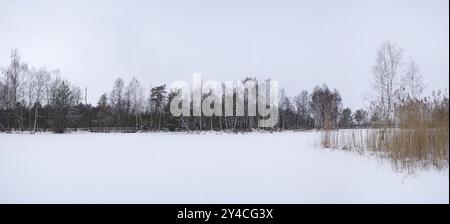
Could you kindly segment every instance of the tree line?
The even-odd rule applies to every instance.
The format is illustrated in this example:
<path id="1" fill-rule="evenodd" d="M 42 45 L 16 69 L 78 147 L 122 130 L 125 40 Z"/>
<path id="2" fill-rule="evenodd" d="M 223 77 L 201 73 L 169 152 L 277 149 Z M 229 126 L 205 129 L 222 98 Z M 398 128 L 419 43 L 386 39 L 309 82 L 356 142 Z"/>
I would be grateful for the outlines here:
<path id="1" fill-rule="evenodd" d="M 258 128 L 258 116 L 248 116 L 246 110 L 244 116 L 219 117 L 221 116 L 174 117 L 170 112 L 170 101 L 178 94 L 176 90 L 168 89 L 165 84 L 146 89 L 137 78 L 132 78 L 128 83 L 120 77 L 116 79 L 110 92 L 101 95 L 96 105 L 87 104 L 87 88 L 83 89 L 72 84 L 61 76 L 60 71 L 43 68 L 36 69 L 21 60 L 17 50 L 12 50 L 10 62 L 2 71 L 0 79 L 0 131 L 50 131 L 61 133 L 70 130 L 109 131 L 182 131 L 205 130 L 228 131 L 250 131 Z M 270 130 L 353 128 L 375 126 L 395 126 L 395 107 L 402 99 L 418 99 L 424 88 L 417 64 L 412 61 L 406 66 L 406 73 L 398 80 L 403 65 L 403 51 L 392 42 L 384 42 L 377 54 L 374 70 L 373 94 L 370 99 L 371 105 L 368 109 L 359 109 L 353 112 L 350 108 L 343 108 L 342 98 L 337 89 L 330 89 L 325 84 L 314 88 L 311 92 L 303 90 L 293 97 L 286 96 L 284 89 L 279 91 L 279 119 L 277 125 Z M 244 83 L 255 79 L 250 76 L 241 81 Z M 244 96 L 245 106 L 249 103 L 245 94 Z M 203 93 L 205 97 L 210 93 Z"/>

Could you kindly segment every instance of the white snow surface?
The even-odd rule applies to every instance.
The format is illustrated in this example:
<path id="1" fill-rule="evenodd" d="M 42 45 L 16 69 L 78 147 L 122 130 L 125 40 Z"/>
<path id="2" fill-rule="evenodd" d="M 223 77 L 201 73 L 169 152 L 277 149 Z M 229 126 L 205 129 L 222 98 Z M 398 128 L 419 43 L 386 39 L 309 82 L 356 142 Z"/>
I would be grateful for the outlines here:
<path id="1" fill-rule="evenodd" d="M 0 203 L 449 203 L 449 173 L 448 168 L 439 171 L 434 169 L 418 171 L 413 175 L 393 171 L 390 163 L 373 157 L 340 150 L 330 150 L 317 147 L 314 143 L 319 133 L 313 132 L 300 132 L 233 134 L 206 133 L 202 134 L 167 133 L 101 134 L 88 133 L 52 134 L 0 134 Z"/>

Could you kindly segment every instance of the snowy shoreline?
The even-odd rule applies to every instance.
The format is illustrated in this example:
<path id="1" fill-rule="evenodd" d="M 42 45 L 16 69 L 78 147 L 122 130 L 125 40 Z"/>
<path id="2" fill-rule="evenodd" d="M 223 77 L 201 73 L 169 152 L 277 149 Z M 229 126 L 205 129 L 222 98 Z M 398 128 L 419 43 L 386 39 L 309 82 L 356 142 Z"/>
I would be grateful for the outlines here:
<path id="1" fill-rule="evenodd" d="M 314 131 L 297 132 L 234 134 L 136 133 L 123 134 L 113 133 L 38 134 L 33 135 L 13 134 L 0 134 L 0 203 L 218 203 L 449 203 L 449 176 L 448 167 L 443 170 L 422 170 L 412 175 L 394 172 L 388 161 L 383 161 L 370 156 L 339 150 L 320 149 L 313 143 L 318 133 Z"/>
<path id="2" fill-rule="evenodd" d="M 175 132 L 167 131 L 144 131 L 128 132 L 114 131 L 106 132 L 84 131 L 70 131 L 63 133 L 55 133 L 51 131 L 47 131 L 37 132 L 34 133 L 30 131 L 18 131 L 4 132 L 0 132 L 0 135 L 5 134 L 5 135 L 12 134 L 22 134 L 26 135 L 41 134 L 52 134 L 56 135 L 75 134 L 90 134 L 88 133 L 95 134 L 170 134 L 168 135 L 177 134 L 214 134 L 218 135 L 225 134 L 265 134 L 288 133 L 311 132 L 319 132 L 319 129 L 300 129 L 279 131 L 267 130 L 258 129 L 254 129 L 250 131 L 213 131 L 209 130 L 201 131 L 197 130 L 185 131 L 173 131 Z"/>

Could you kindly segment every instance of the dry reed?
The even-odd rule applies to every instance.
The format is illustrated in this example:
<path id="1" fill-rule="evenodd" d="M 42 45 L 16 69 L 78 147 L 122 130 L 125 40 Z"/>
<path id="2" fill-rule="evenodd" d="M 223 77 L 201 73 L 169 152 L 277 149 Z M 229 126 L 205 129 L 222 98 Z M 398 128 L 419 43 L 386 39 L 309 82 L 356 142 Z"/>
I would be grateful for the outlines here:
<path id="1" fill-rule="evenodd" d="M 401 103 L 396 109 L 396 126 L 382 129 L 357 129 L 335 130 L 326 130 L 322 132 L 321 139 L 321 145 L 326 148 L 331 148 L 349 150 L 360 152 L 369 151 L 381 156 L 390 158 L 396 169 L 413 171 L 417 168 L 425 168 L 434 167 L 440 169 L 448 167 L 449 161 L 449 102 L 447 97 L 440 98 L 436 97 L 431 100 L 424 99 L 424 100 L 409 99 Z"/>

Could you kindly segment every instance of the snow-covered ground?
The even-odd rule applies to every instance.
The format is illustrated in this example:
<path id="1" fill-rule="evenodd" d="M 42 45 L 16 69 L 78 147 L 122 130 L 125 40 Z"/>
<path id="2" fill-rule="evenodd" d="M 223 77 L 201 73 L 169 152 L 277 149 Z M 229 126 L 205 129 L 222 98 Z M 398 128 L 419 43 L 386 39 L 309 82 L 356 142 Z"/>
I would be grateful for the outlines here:
<path id="1" fill-rule="evenodd" d="M 46 134 L 0 134 L 0 203 L 449 203 L 449 169 L 441 170 L 418 171 L 414 176 L 393 171 L 389 162 L 340 150 L 326 150 L 315 147 L 316 132 L 288 132 L 271 134 L 267 133 L 249 134 L 184 134 L 158 133 L 112 134 L 75 133 L 62 135 Z"/>

